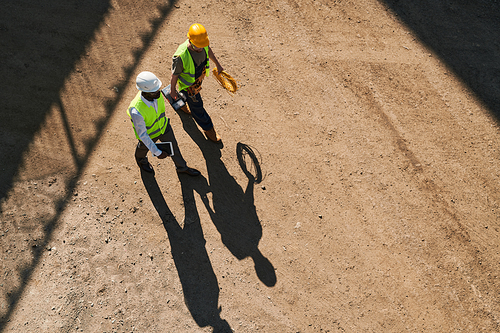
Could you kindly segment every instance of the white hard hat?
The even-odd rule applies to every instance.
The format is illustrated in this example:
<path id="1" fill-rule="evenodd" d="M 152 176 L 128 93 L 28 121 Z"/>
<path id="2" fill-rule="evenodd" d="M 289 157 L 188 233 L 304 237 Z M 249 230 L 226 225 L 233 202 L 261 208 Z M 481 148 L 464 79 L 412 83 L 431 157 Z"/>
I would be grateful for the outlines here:
<path id="1" fill-rule="evenodd" d="M 152 73 L 148 71 L 143 71 L 137 76 L 136 81 L 136 86 L 140 91 L 147 92 L 155 92 L 159 90 L 162 84 L 162 82 Z"/>

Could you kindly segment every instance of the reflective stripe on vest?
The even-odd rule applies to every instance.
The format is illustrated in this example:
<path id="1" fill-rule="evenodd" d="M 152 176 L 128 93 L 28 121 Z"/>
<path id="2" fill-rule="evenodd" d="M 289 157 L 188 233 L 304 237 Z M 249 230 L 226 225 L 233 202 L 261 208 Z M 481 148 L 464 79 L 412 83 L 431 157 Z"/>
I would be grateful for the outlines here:
<path id="1" fill-rule="evenodd" d="M 142 101 L 141 96 L 141 92 L 139 91 L 135 98 L 131 102 L 128 109 L 127 108 L 127 113 L 131 119 L 130 110 L 133 106 L 141 114 L 144 119 L 146 125 L 147 133 L 152 139 L 164 133 L 166 129 L 169 120 L 165 114 L 165 103 L 163 98 L 161 97 L 157 99 L 158 107 L 158 115 L 154 107 L 154 106 L 149 107 Z M 137 139 L 140 140 L 134 125 L 133 124 L 135 134 Z"/>
<path id="2" fill-rule="evenodd" d="M 180 45 L 174 55 L 174 57 L 180 56 L 183 64 L 183 70 L 179 77 L 178 82 L 179 86 L 179 90 L 184 90 L 190 86 L 195 82 L 195 67 L 194 62 L 188 50 L 189 40 L 187 40 L 182 44 Z M 207 58 L 207 62 L 205 67 L 206 71 L 206 76 L 210 75 L 209 74 L 209 67 L 208 46 L 204 48 Z"/>

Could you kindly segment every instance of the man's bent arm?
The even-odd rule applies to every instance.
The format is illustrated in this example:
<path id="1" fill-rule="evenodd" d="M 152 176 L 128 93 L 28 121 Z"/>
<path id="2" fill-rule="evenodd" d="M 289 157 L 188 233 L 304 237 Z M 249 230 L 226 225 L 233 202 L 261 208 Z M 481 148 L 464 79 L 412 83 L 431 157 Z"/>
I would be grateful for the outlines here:
<path id="1" fill-rule="evenodd" d="M 208 55 L 211 61 L 213 61 L 215 64 L 219 73 L 223 71 L 223 67 L 220 64 L 211 48 L 209 46 L 208 51 Z"/>
<path id="2" fill-rule="evenodd" d="M 155 144 L 149 136 L 146 127 L 144 119 L 140 113 L 135 108 L 131 108 L 130 113 L 135 128 L 140 140 L 144 143 L 154 156 L 159 156 L 163 152 L 158 148 L 157 148 Z"/>

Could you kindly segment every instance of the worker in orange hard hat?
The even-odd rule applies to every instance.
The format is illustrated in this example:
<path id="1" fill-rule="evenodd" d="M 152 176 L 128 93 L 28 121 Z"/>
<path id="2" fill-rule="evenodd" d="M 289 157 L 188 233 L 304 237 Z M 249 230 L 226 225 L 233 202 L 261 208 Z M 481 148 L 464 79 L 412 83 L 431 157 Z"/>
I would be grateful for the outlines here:
<path id="1" fill-rule="evenodd" d="M 209 74 L 210 60 L 215 64 L 219 73 L 223 71 L 223 69 L 209 45 L 209 39 L 205 27 L 198 23 L 191 25 L 187 34 L 188 38 L 184 43 L 179 46 L 173 57 L 170 95 L 175 101 L 178 97 L 178 91 L 183 91 L 187 97 L 187 103 L 190 109 L 184 108 L 185 113 L 191 114 L 195 121 L 203 130 L 208 139 L 215 142 L 221 142 L 221 139 L 215 130 L 211 118 L 203 106 L 203 102 L 200 93 L 202 81 Z"/>

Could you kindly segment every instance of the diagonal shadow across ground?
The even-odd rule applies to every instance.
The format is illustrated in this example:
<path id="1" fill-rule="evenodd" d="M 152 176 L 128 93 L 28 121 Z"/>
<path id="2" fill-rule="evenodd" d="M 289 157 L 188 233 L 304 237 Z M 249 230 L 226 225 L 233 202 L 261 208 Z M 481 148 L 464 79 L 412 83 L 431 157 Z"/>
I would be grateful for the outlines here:
<path id="1" fill-rule="evenodd" d="M 380 2 L 387 4 L 409 28 L 413 30 L 422 42 L 430 47 L 471 89 L 486 104 L 498 122 L 500 119 L 500 59 L 499 55 L 500 47 L 500 2 L 491 0 L 465 1 L 458 0 L 436 1 L 414 1 L 384 0 Z"/>
<path id="2" fill-rule="evenodd" d="M 99 31 L 112 8 L 109 1 L 41 1 L 22 0 L 3 4 L 0 14 L 0 24 L 2 75 L 5 83 L 0 91 L 0 95 L 4 103 L 0 117 L 0 157 L 0 214 L 2 218 L 0 229 L 8 233 L 0 239 L 0 249 L 5 253 L 3 268 L 5 272 L 0 297 L 0 332 L 4 330 L 4 325 L 12 315 L 35 269 L 39 264 L 42 253 L 50 242 L 62 212 L 72 196 L 72 192 L 122 95 L 125 86 L 135 73 L 137 65 L 163 22 L 177 1 L 170 1 L 142 16 L 149 22 L 135 41 L 140 46 L 127 48 L 122 52 L 132 53 L 131 61 L 120 66 L 119 73 L 105 67 L 109 49 L 113 49 L 112 43 L 120 42 L 118 37 L 105 35 L 114 33 Z M 36 194 L 47 208 L 46 212 L 30 212 L 23 204 L 27 196 L 26 187 L 15 185 L 28 179 L 23 175 L 30 166 L 44 176 L 50 175 L 54 176 L 48 187 L 57 182 L 57 193 Z M 73 95 L 64 100 L 61 95 L 72 76 L 83 83 L 81 93 Z M 114 90 L 97 92 L 92 83 L 101 81 L 104 75 Z M 95 59 L 90 49 L 98 33 L 102 35 Z M 21 240 L 27 238 L 29 234 L 36 235 L 35 244 L 24 244 Z M 95 70 L 97 62 L 103 70 Z M 61 154 L 66 158 L 57 160 Z M 57 154 L 43 154 L 49 151 Z M 17 223 L 21 218 L 24 224 Z M 9 194 L 16 190 L 16 195 Z"/>
<path id="3" fill-rule="evenodd" d="M 0 97 L 5 103 L 0 114 L 0 133 L 1 137 L 0 156 L 7 157 L 1 159 L 0 188 L 0 200 L 8 193 L 23 158 L 23 154 L 28 148 L 36 133 L 40 131 L 53 103 L 59 103 L 60 93 L 65 81 L 84 52 L 86 47 L 93 37 L 110 6 L 109 1 L 59 1 L 53 0 L 41 1 L 22 0 L 3 3 L 0 15 L 0 37 L 2 41 L 2 50 L 0 54 L 3 82 Z"/>

